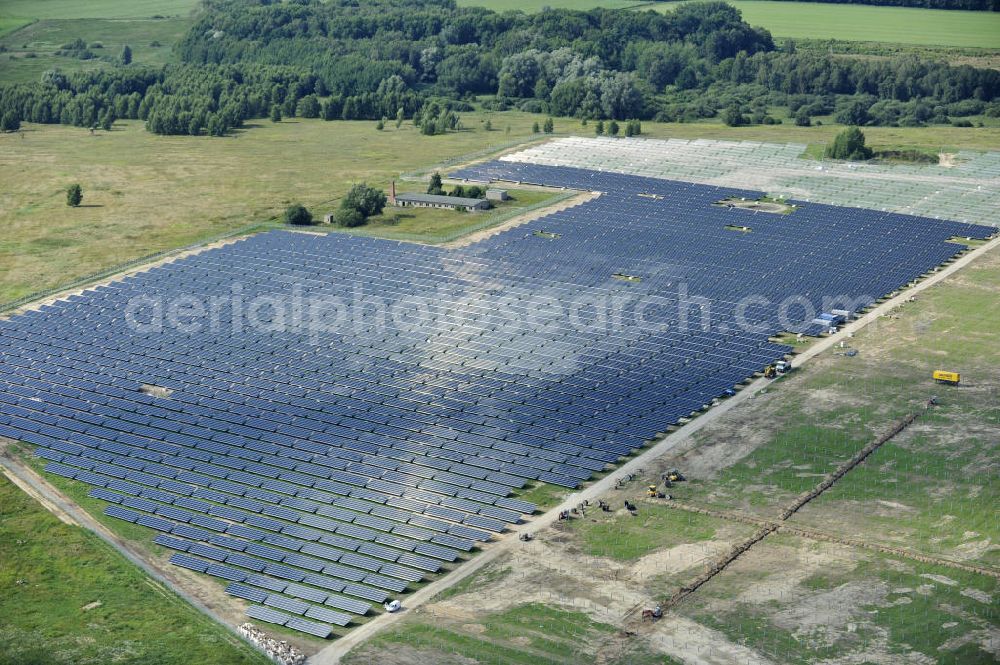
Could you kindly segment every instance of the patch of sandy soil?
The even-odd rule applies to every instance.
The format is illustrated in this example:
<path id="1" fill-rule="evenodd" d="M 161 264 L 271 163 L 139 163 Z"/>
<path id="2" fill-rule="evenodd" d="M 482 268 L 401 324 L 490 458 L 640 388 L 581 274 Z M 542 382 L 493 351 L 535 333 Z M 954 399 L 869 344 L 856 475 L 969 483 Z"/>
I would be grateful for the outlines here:
<path id="1" fill-rule="evenodd" d="M 945 168 L 954 168 L 956 165 L 956 159 L 957 155 L 954 153 L 947 153 L 943 152 L 938 154 L 939 161 L 938 165 Z"/>
<path id="2" fill-rule="evenodd" d="M 798 638 L 814 645 L 831 646 L 838 642 L 843 632 L 852 632 L 852 623 L 863 614 L 863 606 L 881 604 L 888 595 L 888 587 L 884 582 L 854 581 L 842 585 L 832 590 L 805 596 L 792 605 L 772 615 L 774 624 L 790 632 Z"/>
<path id="3" fill-rule="evenodd" d="M 391 656 L 377 647 L 364 646 L 352 654 L 351 662 L 368 663 L 383 665 L 479 665 L 477 661 L 465 657 L 458 654 L 429 649 L 420 649 L 401 644 L 393 644 Z"/>
<path id="4" fill-rule="evenodd" d="M 772 661 L 755 651 L 745 646 L 731 642 L 721 633 L 689 619 L 670 614 L 656 624 L 656 628 L 648 635 L 649 642 L 660 652 L 681 659 L 687 665 L 731 665 L 737 663 L 741 665 L 770 665 Z"/>
<path id="5" fill-rule="evenodd" d="M 929 574 L 923 574 L 919 576 L 947 586 L 957 586 L 958 582 L 948 577 L 943 575 Z"/>

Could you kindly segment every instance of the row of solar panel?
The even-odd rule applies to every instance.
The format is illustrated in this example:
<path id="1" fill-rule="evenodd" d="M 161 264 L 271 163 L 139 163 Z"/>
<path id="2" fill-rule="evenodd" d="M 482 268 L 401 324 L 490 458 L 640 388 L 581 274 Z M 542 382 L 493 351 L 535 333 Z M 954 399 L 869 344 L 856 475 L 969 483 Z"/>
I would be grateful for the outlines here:
<path id="1" fill-rule="evenodd" d="M 760 362 L 763 357 L 770 357 L 771 353 L 766 356 L 762 356 L 748 362 L 753 366 L 755 366 Z M 534 409 L 534 413 L 539 414 L 545 413 L 545 407 L 535 407 L 533 406 L 528 408 Z M 648 376 L 646 379 L 646 383 L 649 383 L 651 379 Z M 668 365 L 667 368 L 670 369 L 675 369 Z M 374 395 L 373 398 L 378 399 Z"/>
<path id="2" fill-rule="evenodd" d="M 366 529 L 378 529 L 418 540 L 425 540 L 468 551 L 472 546 L 471 540 L 487 540 L 489 533 L 458 523 L 465 518 L 465 512 L 443 505 L 427 505 L 421 501 L 434 497 L 422 491 L 408 488 L 398 496 L 388 494 L 360 499 L 289 482 L 273 484 L 261 482 L 261 478 L 248 478 L 242 484 L 223 479 L 223 474 L 233 478 L 228 466 L 218 466 L 224 473 L 200 474 L 188 471 L 183 455 L 151 461 L 136 457 L 141 451 L 120 449 L 113 453 L 107 451 L 107 442 L 73 435 L 65 439 L 79 441 L 78 446 L 42 433 L 0 424 L 0 434 L 46 447 L 52 455 L 84 456 L 94 461 L 92 465 L 106 475 L 129 481 L 140 481 L 186 496 L 197 496 L 199 491 L 215 502 L 242 506 L 250 510 L 268 511 L 285 516 L 295 514 L 300 520 L 306 516 L 287 512 L 291 510 L 320 515 L 330 519 L 308 518 L 327 527 L 336 524 L 333 520 L 363 525 L 354 533 L 364 533 L 366 539 L 375 539 Z M 425 545 L 424 550 L 433 551 L 433 546 Z M 269 502 L 281 507 L 267 508 Z M 229 498 L 220 492 L 237 495 Z"/>

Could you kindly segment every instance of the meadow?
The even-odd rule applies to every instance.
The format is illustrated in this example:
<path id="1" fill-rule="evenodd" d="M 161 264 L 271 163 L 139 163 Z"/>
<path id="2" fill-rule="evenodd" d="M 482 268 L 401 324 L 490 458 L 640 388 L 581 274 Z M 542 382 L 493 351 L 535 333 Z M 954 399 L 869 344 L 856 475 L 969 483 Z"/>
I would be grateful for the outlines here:
<path id="1" fill-rule="evenodd" d="M 777 38 L 821 39 L 961 47 L 1000 48 L 1000 13 L 875 6 L 756 0 L 726 0 L 739 9 L 748 23 L 766 28 Z M 459 5 L 488 7 L 495 10 L 541 11 L 543 7 L 589 9 L 594 7 L 629 8 L 644 10 L 670 11 L 682 2 L 629 2 L 625 0 L 500 0 L 493 2 L 482 0 L 460 0 Z"/>
<path id="2" fill-rule="evenodd" d="M 963 47 L 1000 48 L 1000 13 L 857 5 L 785 2 L 762 0 L 734 0 L 729 3 L 741 11 L 745 20 L 752 25 L 765 27 L 777 38 L 830 39 L 856 41 Z M 655 6 L 658 11 L 669 11 L 676 3 L 662 3 Z"/>
<path id="3" fill-rule="evenodd" d="M 487 0 L 457 0 L 458 6 L 483 6 L 498 12 L 514 10 L 523 11 L 529 13 L 539 11 L 546 7 L 554 9 L 570 9 L 587 10 L 599 7 L 609 9 L 617 9 L 628 8 L 650 4 L 648 1 L 640 0 L 497 0 L 493 1 Z"/>
<path id="4" fill-rule="evenodd" d="M 160 66 L 174 60 L 172 45 L 183 36 L 191 23 L 187 18 L 146 19 L 109 19 L 85 18 L 81 19 L 45 19 L 36 21 L 0 38 L 0 44 L 8 49 L 0 58 L 0 81 L 7 83 L 37 81 L 45 70 L 57 68 L 66 73 L 76 71 L 97 69 L 110 66 L 103 58 L 117 59 L 123 45 L 129 45 L 136 65 Z M 90 50 L 96 57 L 88 60 L 55 54 L 63 45 L 72 42 L 78 38 L 91 46 Z"/>
<path id="5" fill-rule="evenodd" d="M 0 664 L 67 665 L 95 665 L 112 662 L 127 664 L 152 663 L 163 665 L 210 662 L 222 665 L 263 665 L 269 661 L 144 573 L 89 531 L 62 522 L 0 475 Z"/>
<path id="6" fill-rule="evenodd" d="M 30 19 L 6 17 L 0 16 L 0 37 L 21 28 L 31 22 Z"/>
<path id="7" fill-rule="evenodd" d="M 10 0 L 5 0 L 0 6 L 0 16 L 39 19 L 110 18 L 128 18 L 188 15 L 197 5 L 199 0 Z"/>

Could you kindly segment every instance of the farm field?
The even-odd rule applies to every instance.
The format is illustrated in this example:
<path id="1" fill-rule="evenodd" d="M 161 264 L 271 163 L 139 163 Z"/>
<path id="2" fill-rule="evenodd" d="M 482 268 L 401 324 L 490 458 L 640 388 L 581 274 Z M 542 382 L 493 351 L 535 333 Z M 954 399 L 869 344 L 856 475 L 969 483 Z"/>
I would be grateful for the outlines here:
<path id="1" fill-rule="evenodd" d="M 767 28 L 776 38 L 822 39 L 961 47 L 1000 48 L 1000 17 L 998 13 L 804 2 L 800 3 L 764 0 L 734 0 L 727 2 L 741 11 L 745 20 L 752 25 Z M 481 0 L 460 0 L 459 5 L 486 6 L 494 10 L 513 9 L 528 12 L 540 11 L 543 7 L 585 9 L 601 6 L 614 8 L 631 7 L 639 11 L 649 10 L 670 11 L 681 2 L 640 2 L 588 0 L 581 2 L 542 0 L 502 0 L 498 3 Z"/>
<path id="2" fill-rule="evenodd" d="M 109 662 L 175 664 L 209 662 L 230 665 L 263 665 L 267 660 L 148 576 L 89 531 L 63 523 L 2 476 L 0 479 L 0 663 L 43 665 L 95 665 Z"/>
<path id="3" fill-rule="evenodd" d="M 0 37 L 1 37 L 22 27 L 30 22 L 30 19 L 6 17 L 0 16 Z"/>
<path id="4" fill-rule="evenodd" d="M 463 124 L 470 129 L 435 137 L 422 136 L 409 124 L 379 132 L 371 122 L 329 122 L 297 119 L 276 124 L 259 120 L 227 138 L 158 137 L 145 131 L 140 121 L 117 122 L 113 131 L 91 134 L 85 129 L 52 125 L 25 125 L 24 135 L 0 134 L 0 178 L 7 185 L 0 195 L 0 222 L 7 231 L 0 241 L 0 259 L 7 268 L 0 276 L 0 302 L 6 302 L 139 257 L 178 247 L 253 224 L 273 222 L 290 202 L 300 201 L 319 215 L 331 211 L 351 183 L 363 180 L 384 187 L 405 172 L 531 137 L 531 125 L 543 117 L 519 112 L 463 115 Z M 831 140 L 839 128 L 834 125 L 804 128 L 785 125 L 733 128 L 711 123 L 669 124 L 643 123 L 644 135 L 652 137 L 717 138 L 778 142 L 821 143 Z M 866 128 L 869 144 L 876 146 L 922 146 L 937 149 L 1000 149 L 1000 128 Z M 371 227 L 376 233 L 439 236 L 456 220 L 431 215 L 395 226 Z M 84 189 L 84 205 L 74 210 L 65 206 L 65 187 L 79 181 Z M 573 119 L 556 119 L 556 133 L 590 135 L 592 130 Z M 496 130 L 485 132 L 481 125 L 488 116 Z"/>
<path id="5" fill-rule="evenodd" d="M 458 6 L 484 6 L 498 12 L 516 10 L 527 12 L 536 12 L 545 7 L 556 9 L 573 9 L 586 10 L 599 7 L 610 9 L 617 9 L 641 6 L 649 3 L 642 0 L 545 0 L 499 0 L 488 2 L 484 0 L 457 0 Z"/>
<path id="6" fill-rule="evenodd" d="M 9 50 L 0 61 L 0 80 L 7 82 L 20 82 L 37 81 L 45 70 L 57 68 L 65 73 L 82 70 L 91 70 L 110 66 L 103 58 L 117 58 L 123 45 L 129 45 L 133 53 L 133 62 L 138 65 L 160 66 L 173 61 L 172 46 L 188 29 L 191 20 L 184 18 L 148 19 L 119 19 L 85 18 L 81 19 L 47 19 L 36 21 L 18 30 L 0 38 L 0 44 Z M 101 44 L 100 48 L 89 48 L 96 58 L 87 60 L 55 54 L 63 45 L 72 42 L 78 38 L 90 45 Z"/>
<path id="7" fill-rule="evenodd" d="M 745 20 L 752 25 L 765 27 L 777 38 L 835 39 L 840 40 L 963 47 L 1000 48 L 1000 13 L 857 5 L 782 2 L 763 0 L 735 0 L 729 3 L 741 11 Z M 674 2 L 655 5 L 658 10 L 669 11 Z"/>
<path id="8" fill-rule="evenodd" d="M 60 19 L 87 18 L 126 18 L 187 15 L 198 4 L 198 0 L 9 0 L 5 0 L 0 6 L 0 17 L 11 17 L 41 19 L 49 18 Z"/>
<path id="9" fill-rule="evenodd" d="M 347 655 L 349 665 L 371 665 L 391 656 L 404 664 L 530 662 L 540 644 L 531 632 L 497 629 L 516 615 L 527 626 L 548 626 L 550 662 L 571 662 L 575 650 L 559 643 L 557 626 L 547 623 L 554 614 L 575 612 L 588 631 L 575 635 L 598 662 L 638 665 L 652 662 L 723 663 L 907 662 L 957 665 L 995 661 L 998 584 L 995 577 L 848 544 L 779 532 L 768 536 L 653 623 L 639 619 L 638 609 L 660 603 L 706 570 L 709 564 L 755 530 L 737 516 L 775 517 L 776 510 L 890 425 L 891 419 L 918 405 L 929 391 L 939 395 L 941 404 L 789 520 L 789 526 L 998 570 L 996 518 L 981 507 L 997 503 L 990 489 L 997 443 L 980 440 L 974 432 L 998 429 L 996 354 L 982 343 L 997 324 L 996 315 L 978 307 L 1000 282 L 1000 253 L 994 250 L 850 341 L 857 355 L 850 358 L 828 352 L 699 432 L 689 451 L 663 457 L 649 472 L 603 497 L 615 510 L 611 514 L 592 510 L 545 530 Z M 678 504 L 722 510 L 729 519 L 670 508 L 644 497 L 646 484 L 676 465 L 688 476 L 669 490 Z M 969 385 L 949 390 L 929 382 L 929 366 L 959 367 Z M 626 498 L 639 505 L 636 517 L 619 508 Z M 960 426 L 970 437 L 950 435 Z"/>

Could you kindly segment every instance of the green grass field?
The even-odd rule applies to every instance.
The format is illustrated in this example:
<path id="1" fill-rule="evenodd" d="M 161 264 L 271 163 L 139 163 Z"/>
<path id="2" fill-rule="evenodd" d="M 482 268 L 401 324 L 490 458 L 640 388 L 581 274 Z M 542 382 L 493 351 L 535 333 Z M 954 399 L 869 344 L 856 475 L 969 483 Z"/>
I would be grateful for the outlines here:
<path id="1" fill-rule="evenodd" d="M 31 22 L 32 19 L 4 17 L 0 16 L 0 37 L 17 30 Z"/>
<path id="2" fill-rule="evenodd" d="M 706 541 L 715 537 L 717 529 L 726 523 L 713 517 L 680 511 L 649 503 L 642 503 L 635 517 L 618 513 L 604 513 L 596 509 L 589 511 L 587 517 L 570 520 L 567 524 L 568 530 L 583 541 L 585 551 L 591 555 L 626 561 L 632 561 L 659 550 L 682 544 Z"/>
<path id="3" fill-rule="evenodd" d="M 0 16 L 41 19 L 49 18 L 58 19 L 89 18 L 127 18 L 186 15 L 194 9 L 199 0 L 4 0 L 0 5 Z"/>
<path id="4" fill-rule="evenodd" d="M 483 6 L 498 12 L 513 10 L 518 10 L 530 13 L 538 11 L 545 7 L 556 9 L 571 9 L 586 10 L 598 7 L 613 9 L 618 9 L 634 7 L 649 3 L 643 0 L 492 0 L 457 0 L 458 6 Z"/>
<path id="5" fill-rule="evenodd" d="M 742 12 L 745 20 L 752 25 L 767 28 L 777 38 L 830 39 L 850 41 L 985 48 L 1000 48 L 1000 13 L 909 8 L 758 0 L 726 0 Z M 483 0 L 460 0 L 459 5 L 483 6 L 499 11 L 510 9 L 532 12 L 540 11 L 544 7 L 589 10 L 595 7 L 649 9 L 669 12 L 681 2 L 632 2 L 625 0 L 502 0 L 493 3 Z"/>
<path id="6" fill-rule="evenodd" d="M 86 19 L 48 19 L 40 20 L 0 38 L 0 44 L 9 50 L 0 57 L 0 81 L 7 83 L 37 81 L 45 70 L 57 68 L 64 72 L 95 69 L 110 66 L 101 58 L 116 58 L 124 45 L 128 43 L 133 53 L 133 62 L 138 65 L 159 66 L 173 61 L 172 45 L 183 36 L 190 24 L 189 18 L 152 19 Z M 96 58 L 88 60 L 56 55 L 62 45 L 70 42 L 80 37 L 88 44 L 100 43 L 103 48 L 90 48 Z M 159 42 L 160 46 L 153 46 L 153 42 Z"/>
<path id="7" fill-rule="evenodd" d="M 728 640 L 748 646 L 774 662 L 802 665 L 853 656 L 852 662 L 932 662 L 944 665 L 962 665 L 994 662 L 991 655 L 979 645 L 986 641 L 980 637 L 997 620 L 997 581 L 988 577 L 871 553 L 846 553 L 788 536 L 770 536 L 682 604 L 678 610 L 684 615 L 722 633 Z"/>
<path id="8" fill-rule="evenodd" d="M 198 662 L 226 664 L 263 664 L 270 662 L 149 577 L 90 532 L 62 523 L 6 479 L 0 476 L 0 665 L 102 665 L 106 663 L 176 665 Z"/>
<path id="9" fill-rule="evenodd" d="M 1000 48 L 1000 13 L 817 3 L 801 3 L 760 0 L 733 0 L 728 3 L 739 9 L 749 24 L 766 28 L 777 38 L 835 39 L 840 40 L 965 47 Z M 671 11 L 677 2 L 656 4 L 656 10 Z"/>
<path id="10" fill-rule="evenodd" d="M 415 618 L 400 626 L 381 633 L 360 648 L 350 653 L 343 661 L 347 665 L 368 665 L 371 650 L 377 653 L 381 649 L 405 650 L 407 655 L 427 658 L 413 662 L 502 664 L 507 665 L 566 665 L 584 662 L 595 644 L 604 642 L 616 631 L 613 626 L 595 621 L 586 614 L 538 603 L 527 603 L 477 617 L 475 624 L 459 624 Z M 639 661 L 630 659 L 624 662 L 634 665 Z M 662 658 L 648 662 L 664 663 Z"/>

